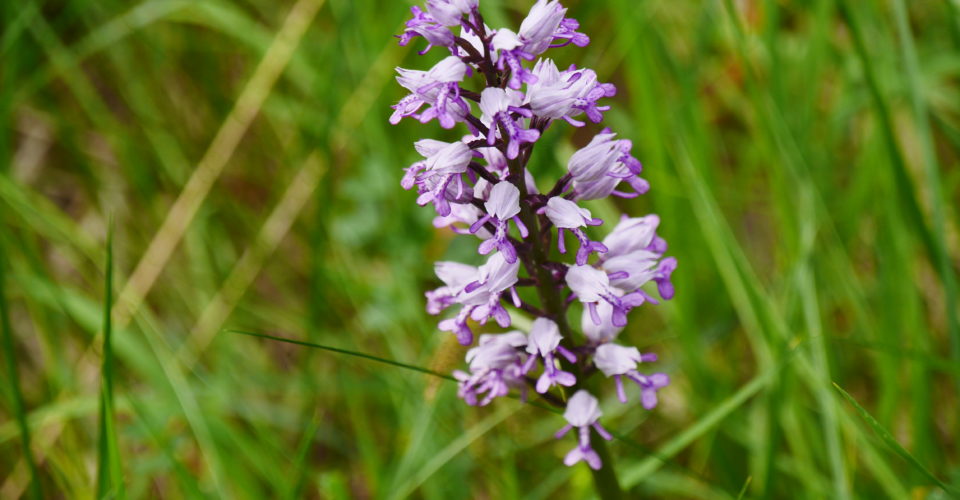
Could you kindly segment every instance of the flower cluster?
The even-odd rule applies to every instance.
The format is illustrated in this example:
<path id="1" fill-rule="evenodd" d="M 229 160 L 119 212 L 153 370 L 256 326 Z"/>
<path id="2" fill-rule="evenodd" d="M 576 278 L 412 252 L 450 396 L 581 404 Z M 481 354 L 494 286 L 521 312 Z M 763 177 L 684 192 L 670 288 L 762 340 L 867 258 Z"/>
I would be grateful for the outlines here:
<path id="1" fill-rule="evenodd" d="M 583 460 L 594 469 L 602 467 L 600 456 L 591 448 L 591 429 L 608 441 L 612 436 L 599 424 L 601 412 L 597 398 L 582 388 L 588 375 L 600 373 L 611 379 L 619 400 L 627 403 L 624 377 L 639 385 L 642 407 L 651 409 L 657 404 L 657 392 L 670 382 L 664 373 L 642 374 L 637 366 L 657 360 L 656 355 L 614 343 L 632 309 L 670 299 L 674 293 L 670 278 L 677 261 L 664 255 L 668 246 L 657 234 L 658 216 L 622 217 L 601 241 L 590 235 L 605 222 L 593 216 L 581 202 L 614 196 L 628 198 L 644 194 L 650 186 L 641 176 L 642 164 L 631 155 L 632 144 L 605 127 L 568 159 L 567 171 L 549 191 L 541 192 L 526 166 L 536 143 L 553 123 L 561 121 L 578 128 L 601 122 L 609 107 L 601 101 L 617 94 L 614 84 L 600 82 L 594 70 L 573 66 L 561 71 L 552 60 L 540 56 L 549 49 L 572 45 L 583 47 L 590 41 L 557 0 L 537 0 L 516 32 L 506 28 L 493 30 L 484 23 L 476 0 L 426 0 L 425 8 L 415 7 L 399 42 L 402 46 L 422 37 L 427 43 L 421 54 L 440 46 L 450 53 L 426 72 L 398 68 L 397 82 L 411 93 L 394 105 L 391 124 L 410 117 L 425 123 L 435 120 L 446 130 L 461 124 L 466 135 L 453 143 L 424 138 L 414 145 L 422 159 L 405 169 L 401 187 L 418 192 L 417 204 L 433 206 L 437 214 L 434 224 L 478 239 L 477 252 L 487 258 L 480 267 L 454 262 L 436 262 L 435 271 L 443 286 L 426 293 L 428 313 L 438 315 L 454 309 L 439 325 L 440 330 L 452 332 L 463 346 L 474 344 L 474 328 L 492 319 L 502 328 L 512 327 L 508 306 L 536 317 L 529 331 L 481 335 L 466 355 L 469 371 L 455 371 L 460 396 L 470 405 L 484 405 L 515 390 L 524 399 L 531 387 L 547 401 L 565 408 L 566 425 L 557 435 L 558 439 L 575 426 L 579 444 L 563 460 L 568 466 Z M 568 308 L 578 301 L 582 305 L 581 336 L 567 322 Z M 537 301 L 521 298 L 518 287 L 533 287 Z M 569 263 L 562 260 L 571 244 L 577 249 Z M 463 85 L 482 79 L 480 92 Z M 564 387 L 576 392 L 567 399 Z"/>

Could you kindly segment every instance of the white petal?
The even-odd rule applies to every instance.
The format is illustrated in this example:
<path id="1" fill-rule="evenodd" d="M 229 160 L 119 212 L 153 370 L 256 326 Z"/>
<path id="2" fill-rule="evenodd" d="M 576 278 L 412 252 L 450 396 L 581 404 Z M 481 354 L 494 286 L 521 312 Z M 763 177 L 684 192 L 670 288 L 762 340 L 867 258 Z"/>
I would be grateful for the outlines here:
<path id="1" fill-rule="evenodd" d="M 509 182 L 503 181 L 494 185 L 490 192 L 489 199 L 485 204 L 488 213 L 503 221 L 507 220 L 515 216 L 520 212 L 519 199 L 519 192 L 518 188 Z"/>

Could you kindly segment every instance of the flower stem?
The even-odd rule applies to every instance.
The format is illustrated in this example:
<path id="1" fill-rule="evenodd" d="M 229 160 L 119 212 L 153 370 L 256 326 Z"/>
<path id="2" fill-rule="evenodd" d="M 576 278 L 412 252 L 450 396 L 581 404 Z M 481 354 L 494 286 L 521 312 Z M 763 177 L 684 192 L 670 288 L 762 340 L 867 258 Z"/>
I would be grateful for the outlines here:
<path id="1" fill-rule="evenodd" d="M 602 463 L 602 467 L 598 470 L 591 470 L 597 495 L 603 500 L 618 500 L 622 498 L 622 493 L 611 456 L 608 450 L 606 442 L 599 435 L 595 433 L 591 441 L 591 445 L 595 452 L 600 456 Z"/>

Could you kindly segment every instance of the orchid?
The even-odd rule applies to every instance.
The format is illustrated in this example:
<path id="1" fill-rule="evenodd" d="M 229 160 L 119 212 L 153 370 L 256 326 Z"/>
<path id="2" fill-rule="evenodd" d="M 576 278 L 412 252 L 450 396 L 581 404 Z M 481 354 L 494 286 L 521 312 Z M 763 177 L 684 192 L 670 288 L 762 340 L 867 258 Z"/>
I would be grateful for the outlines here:
<path id="1" fill-rule="evenodd" d="M 443 260 L 433 267 L 442 285 L 426 294 L 429 314 L 453 313 L 439 321 L 439 330 L 453 333 L 466 350 L 467 371 L 455 370 L 459 396 L 469 405 L 482 406 L 514 393 L 525 399 L 532 388 L 545 402 L 562 408 L 567 424 L 557 435 L 557 439 L 576 427 L 578 444 L 562 460 L 568 467 L 582 461 L 595 470 L 603 467 L 602 441 L 590 440 L 593 431 L 608 441 L 613 437 L 600 424 L 600 401 L 584 389 L 590 375 L 613 377 L 618 399 L 627 402 L 623 379 L 632 380 L 640 387 L 642 407 L 652 410 L 670 379 L 665 373 L 641 374 L 637 365 L 656 361 L 656 355 L 614 343 L 624 330 L 631 310 L 674 297 L 671 276 L 677 265 L 657 231 L 661 220 L 653 214 L 642 217 L 622 216 L 610 232 L 598 233 L 605 221 L 593 215 L 589 202 L 611 196 L 630 198 L 647 193 L 650 184 L 640 176 L 644 166 L 633 155 L 633 143 L 604 127 L 566 161 L 566 173 L 544 192 L 527 166 L 536 145 L 551 126 L 564 123 L 581 129 L 602 122 L 610 106 L 602 101 L 617 94 L 615 85 L 601 82 L 595 71 L 574 65 L 562 70 L 544 52 L 566 46 L 587 46 L 589 40 L 558 0 L 537 0 L 518 29 L 492 29 L 483 21 L 478 0 L 426 0 L 425 8 L 415 7 L 400 39 L 401 46 L 423 37 L 427 47 L 445 47 L 451 53 L 426 71 L 397 68 L 397 82 L 410 93 L 393 106 L 391 124 L 410 116 L 426 124 L 435 119 L 442 129 L 463 126 L 463 134 L 451 143 L 427 138 L 414 143 L 421 158 L 405 169 L 400 186 L 417 192 L 417 204 L 432 204 L 437 214 L 432 224 L 477 239 L 477 253 L 487 258 L 480 266 Z M 512 327 L 517 314 L 533 315 L 529 330 L 481 334 L 475 345 L 474 325 L 486 325 L 492 318 L 500 328 Z M 569 306 L 582 307 L 581 335 L 566 321 Z M 568 233 L 579 242 L 574 258 L 566 262 Z M 519 287 L 534 287 L 537 294 L 519 294 Z M 478 88 L 467 84 L 479 80 Z"/>

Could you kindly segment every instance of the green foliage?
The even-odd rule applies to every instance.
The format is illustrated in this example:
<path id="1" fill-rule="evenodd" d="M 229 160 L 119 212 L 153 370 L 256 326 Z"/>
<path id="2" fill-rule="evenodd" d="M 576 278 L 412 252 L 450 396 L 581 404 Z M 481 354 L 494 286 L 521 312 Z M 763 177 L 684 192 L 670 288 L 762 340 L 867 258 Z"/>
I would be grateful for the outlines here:
<path id="1" fill-rule="evenodd" d="M 590 470 L 560 464 L 569 443 L 553 440 L 562 418 L 508 399 L 484 408 L 466 408 L 445 376 L 462 365 L 463 350 L 424 311 L 423 291 L 436 286 L 431 263 L 437 259 L 479 260 L 468 240 L 431 227 L 432 212 L 399 187 L 400 171 L 417 157 L 410 143 L 423 136 L 451 139 L 459 133 L 408 122 L 389 126 L 390 105 L 403 95 L 391 78 L 394 66 L 424 68 L 443 54 L 415 55 L 423 43 L 398 48 L 395 38 L 413 3 L 381 0 L 142 0 L 26 0 L 0 4 L 0 272 L 4 378 L 0 393 L 0 497 L 336 498 L 584 498 L 594 494 Z M 960 332 L 957 278 L 960 259 L 960 20 L 955 2 L 793 0 L 566 0 L 592 44 L 553 50 L 558 65 L 585 64 L 619 87 L 606 123 L 630 140 L 654 189 L 646 196 L 590 206 L 599 215 L 658 213 L 678 266 L 674 301 L 633 311 L 625 339 L 657 354 L 673 381 L 656 412 L 603 400 L 604 424 L 617 438 L 607 446 L 629 498 L 946 498 L 960 486 Z M 546 176 L 562 173 L 568 155 L 595 133 L 558 127 L 545 134 L 531 167 Z M 488 22 L 517 24 L 533 0 L 480 0 Z"/>

